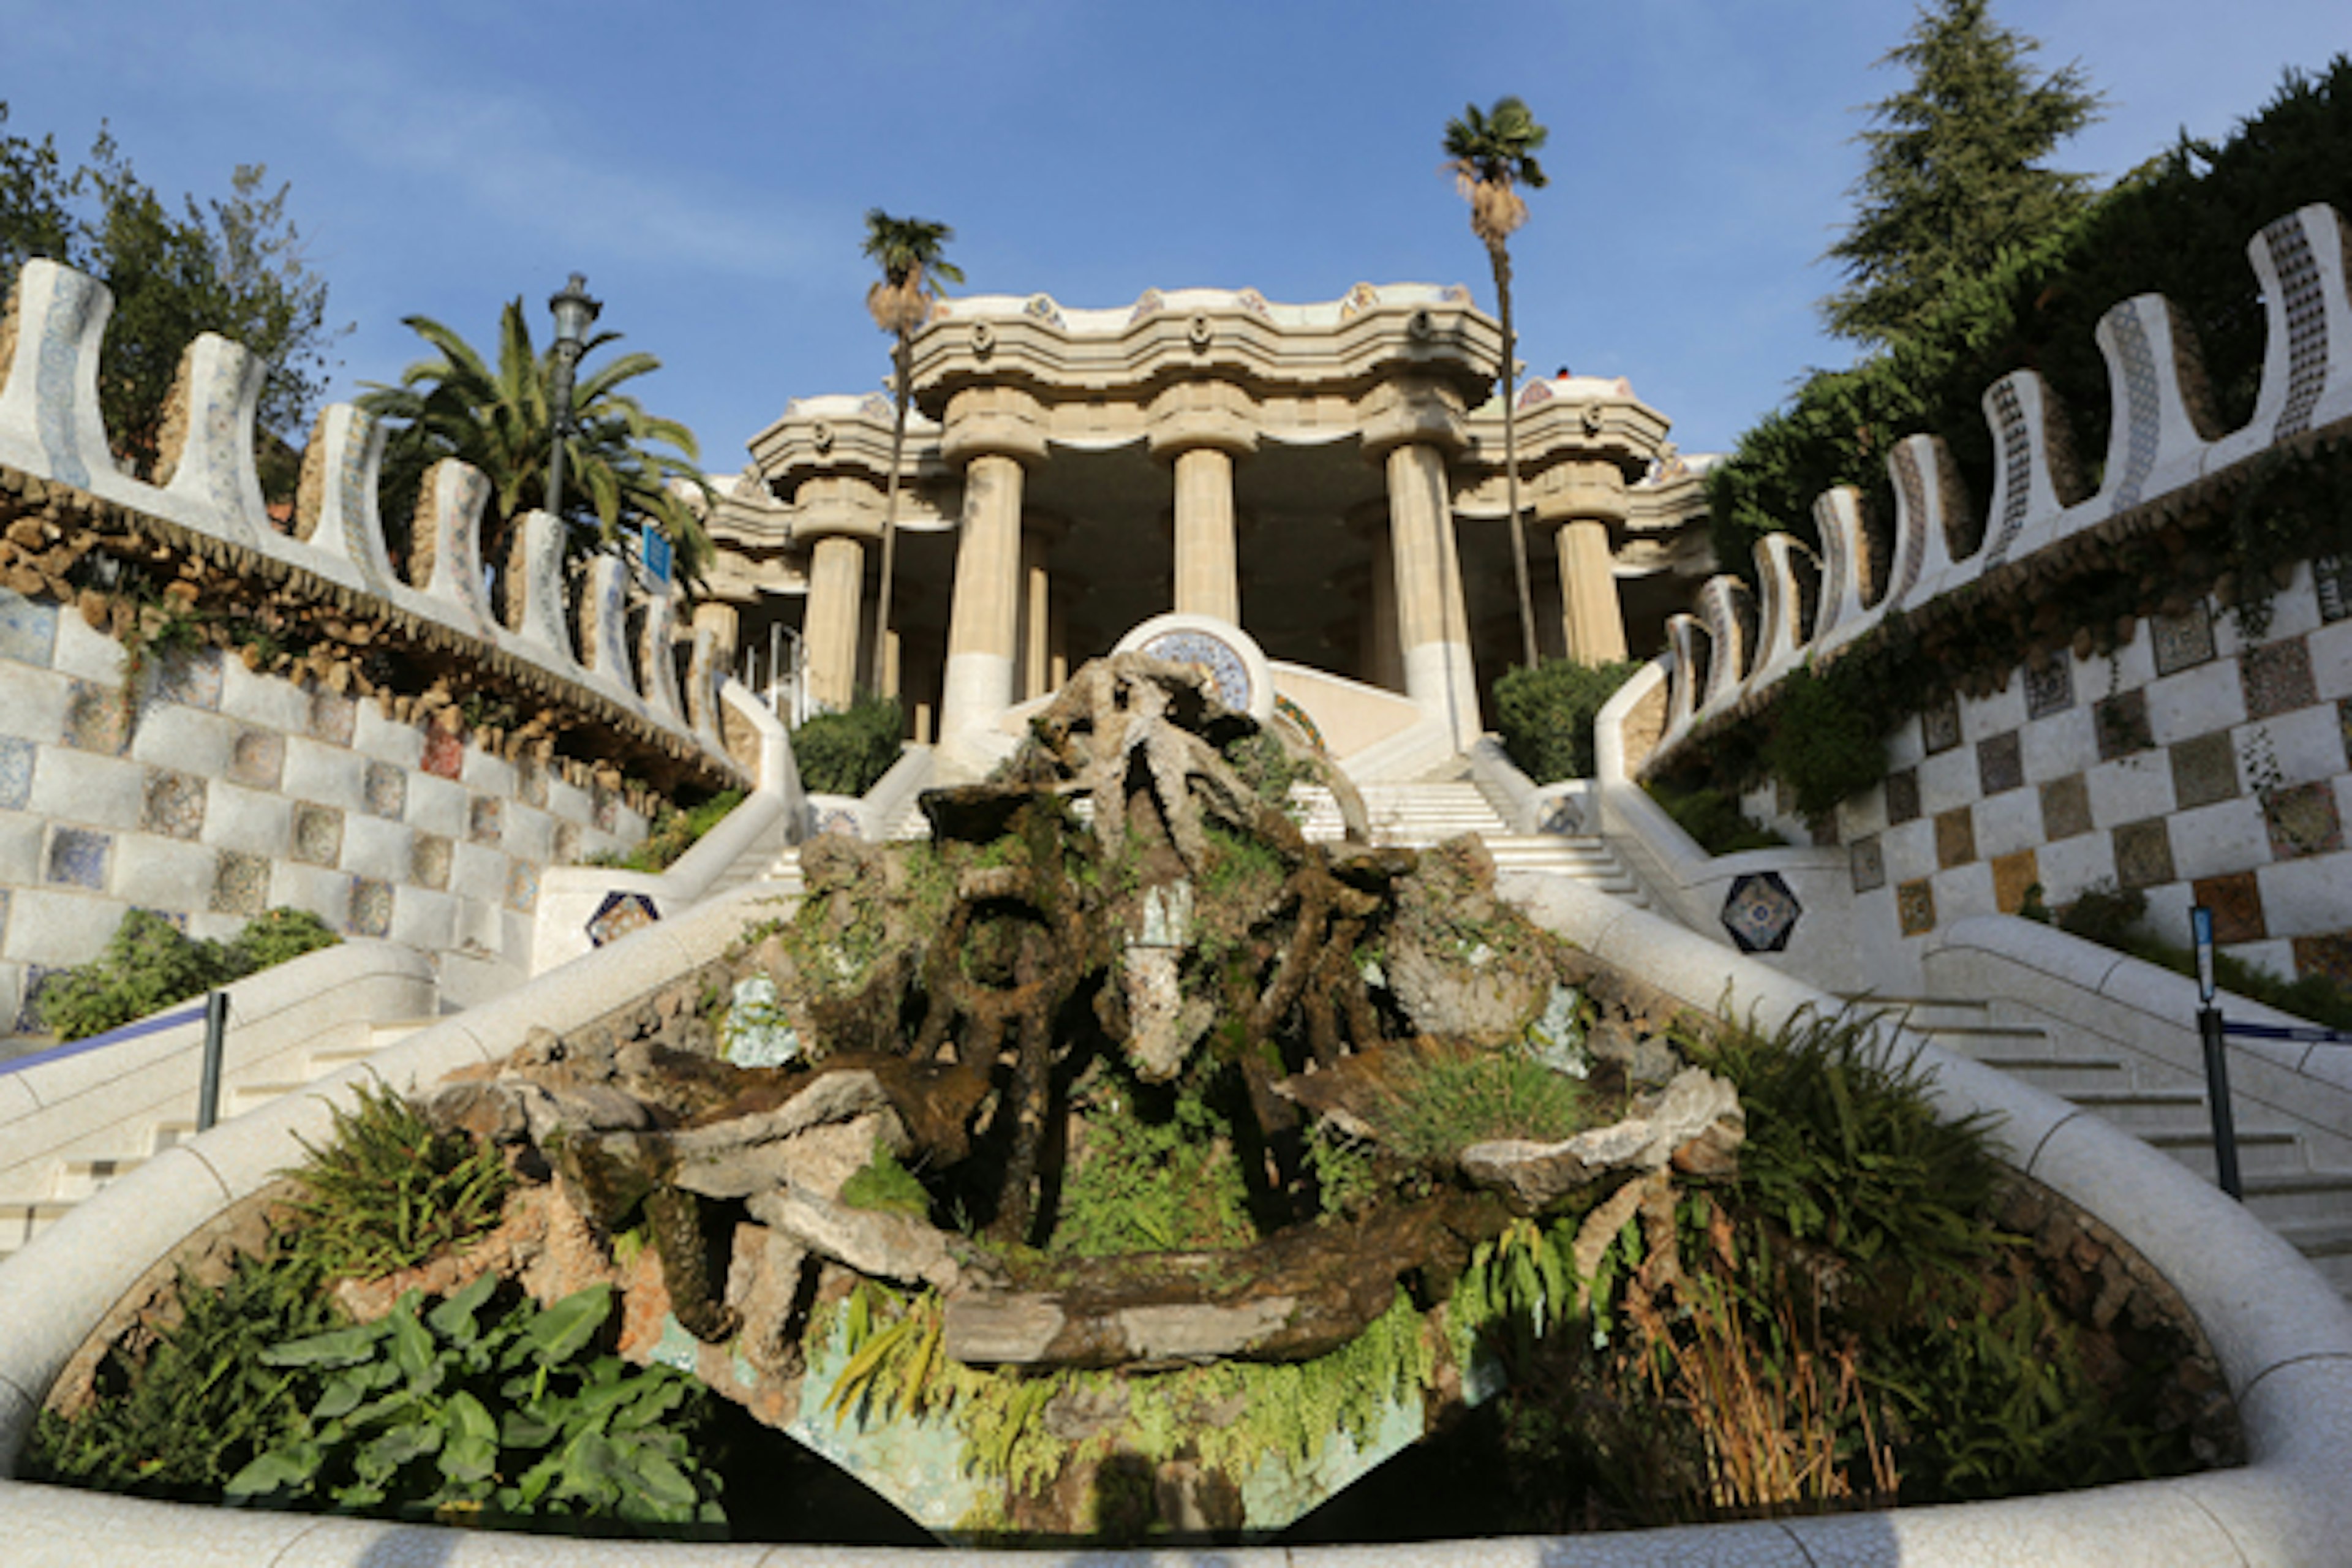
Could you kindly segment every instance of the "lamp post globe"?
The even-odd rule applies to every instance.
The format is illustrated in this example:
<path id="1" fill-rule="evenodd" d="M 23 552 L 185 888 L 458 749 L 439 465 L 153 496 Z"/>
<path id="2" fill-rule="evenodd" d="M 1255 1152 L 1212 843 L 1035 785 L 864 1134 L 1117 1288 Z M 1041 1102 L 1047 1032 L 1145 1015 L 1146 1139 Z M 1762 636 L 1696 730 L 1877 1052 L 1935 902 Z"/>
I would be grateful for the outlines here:
<path id="1" fill-rule="evenodd" d="M 549 307 L 555 319 L 554 364 L 551 394 L 551 453 L 549 468 L 546 510 L 560 520 L 563 473 L 564 441 L 572 427 L 572 406 L 576 365 L 583 353 L 587 331 L 601 312 L 602 303 L 586 293 L 584 275 L 573 272 L 563 289 L 550 298 Z"/>

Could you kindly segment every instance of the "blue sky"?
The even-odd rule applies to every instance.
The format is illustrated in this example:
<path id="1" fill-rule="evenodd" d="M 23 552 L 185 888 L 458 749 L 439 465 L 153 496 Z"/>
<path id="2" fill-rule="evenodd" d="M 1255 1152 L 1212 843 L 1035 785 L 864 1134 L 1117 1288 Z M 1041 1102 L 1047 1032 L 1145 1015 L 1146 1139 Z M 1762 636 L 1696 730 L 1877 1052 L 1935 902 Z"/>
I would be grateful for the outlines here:
<path id="1" fill-rule="evenodd" d="M 744 441 L 799 394 L 871 389 L 887 368 L 886 342 L 864 316 L 861 214 L 870 205 L 949 221 L 972 290 L 1048 294 L 1076 307 L 1123 303 L 1150 286 L 1255 287 L 1281 301 L 1336 298 L 1359 280 L 1465 281 L 1491 307 L 1486 264 L 1439 159 L 1445 118 L 1514 91 L 1551 128 L 1545 189 L 1514 248 L 1523 355 L 1533 368 L 1629 376 L 1688 451 L 1725 447 L 1806 369 L 1852 357 L 1818 331 L 1814 303 L 1838 279 L 1819 258 L 1846 219 L 1864 106 L 1901 80 L 1874 66 L 1914 16 L 1901 0 L 1652 0 L 1610 6 L 1558 0 L 1266 0 L 1147 6 L 1119 0 L 864 0 L 863 5 L 370 4 L 0 3 L 0 86 L 17 133 L 50 133 L 77 156 L 104 118 L 143 177 L 163 193 L 223 194 L 235 164 L 259 161 L 285 180 L 339 325 L 340 390 L 395 376 L 420 349 L 399 318 L 423 311 L 488 345 L 501 300 L 521 293 L 543 331 L 545 298 L 577 268 L 606 307 L 603 323 L 666 362 L 641 387 L 649 407 L 692 426 L 715 472 L 741 467 Z M 1996 0 L 2001 21 L 2042 41 L 2042 68 L 2077 59 L 2111 102 L 2108 118 L 2063 150 L 2061 165 L 2111 177 L 2189 132 L 2217 137 L 2270 97 L 2286 66 L 2315 68 L 2352 45 L 2352 4 L 2314 0 Z"/>

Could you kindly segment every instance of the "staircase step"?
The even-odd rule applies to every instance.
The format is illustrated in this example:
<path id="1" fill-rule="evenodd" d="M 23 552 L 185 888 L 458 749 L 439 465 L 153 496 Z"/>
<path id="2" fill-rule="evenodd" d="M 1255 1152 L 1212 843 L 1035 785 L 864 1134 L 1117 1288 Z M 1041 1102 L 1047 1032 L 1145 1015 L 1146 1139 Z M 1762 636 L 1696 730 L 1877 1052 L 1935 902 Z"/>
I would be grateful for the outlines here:
<path id="1" fill-rule="evenodd" d="M 0 1201 L 0 1259 L 20 1249 L 36 1236 L 61 1218 L 76 1205 L 71 1200 L 41 1199 Z"/>
<path id="2" fill-rule="evenodd" d="M 2241 1178 L 2303 1176 L 2312 1174 L 2305 1148 L 2294 1133 L 2281 1130 L 2239 1131 L 2236 1138 Z M 2167 1131 L 2148 1134 L 2147 1142 L 2190 1168 L 2209 1182 L 2218 1182 L 2218 1166 L 2210 1130 L 2200 1132 Z"/>
<path id="3" fill-rule="evenodd" d="M 2305 1172 L 2284 1174 L 2243 1174 L 2244 1205 L 2274 1229 L 2288 1224 L 2344 1224 L 2352 1221 L 2352 1173 L 2331 1172 Z"/>

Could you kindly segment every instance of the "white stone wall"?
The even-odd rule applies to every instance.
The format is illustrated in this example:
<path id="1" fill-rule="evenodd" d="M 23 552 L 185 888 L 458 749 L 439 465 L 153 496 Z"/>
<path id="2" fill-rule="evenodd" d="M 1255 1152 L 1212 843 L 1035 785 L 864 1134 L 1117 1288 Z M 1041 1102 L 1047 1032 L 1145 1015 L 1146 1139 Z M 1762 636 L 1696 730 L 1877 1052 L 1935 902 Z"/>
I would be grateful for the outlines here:
<path id="1" fill-rule="evenodd" d="M 129 723 L 122 700 L 123 646 L 68 607 L 0 590 L 0 1033 L 28 1027 L 25 1001 L 44 973 L 94 958 L 131 907 L 182 918 L 191 935 L 227 937 L 268 906 L 300 906 L 350 934 L 386 938 L 435 956 L 446 994 L 463 1002 L 502 988 L 528 973 L 540 876 L 549 867 L 638 842 L 647 823 L 614 795 L 569 784 L 549 767 L 508 761 L 431 725 L 392 721 L 377 704 L 248 669 L 212 647 L 150 670 Z"/>

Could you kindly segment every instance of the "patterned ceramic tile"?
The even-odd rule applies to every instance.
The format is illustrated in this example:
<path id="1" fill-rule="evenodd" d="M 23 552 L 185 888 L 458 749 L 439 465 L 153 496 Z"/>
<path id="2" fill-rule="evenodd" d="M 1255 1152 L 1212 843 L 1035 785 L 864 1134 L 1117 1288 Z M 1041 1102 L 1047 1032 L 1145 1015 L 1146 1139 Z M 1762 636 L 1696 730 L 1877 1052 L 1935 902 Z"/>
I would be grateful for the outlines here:
<path id="1" fill-rule="evenodd" d="M 347 746 L 351 744 L 355 731 L 357 702 L 350 694 L 313 687 L 309 693 L 309 709 L 306 729 L 311 738 L 330 745 Z"/>
<path id="2" fill-rule="evenodd" d="M 207 783 L 201 778 L 163 768 L 151 767 L 146 770 L 141 825 L 144 831 L 192 841 L 201 836 L 205 812 Z"/>
<path id="3" fill-rule="evenodd" d="M 1924 751 L 1930 755 L 1956 748 L 1961 742 L 1961 723 L 1957 694 L 1946 689 L 1932 698 L 1920 714 Z"/>
<path id="4" fill-rule="evenodd" d="M 2038 892 L 2040 882 L 2037 852 L 2031 847 L 1994 858 L 1990 862 L 1996 907 L 2000 913 L 2016 914 L 2024 907 L 2029 892 Z"/>
<path id="5" fill-rule="evenodd" d="M 394 765 L 379 762 L 367 763 L 363 785 L 363 800 L 370 815 L 399 821 L 404 814 L 406 774 L 405 771 Z"/>
<path id="6" fill-rule="evenodd" d="M 2154 616 L 2148 620 L 2156 673 L 2160 677 L 2210 661 L 2216 653 L 2210 612 L 2200 599 L 2180 616 Z"/>
<path id="7" fill-rule="evenodd" d="M 281 782 L 285 753 L 285 736 L 271 731 L 247 729 L 239 733 L 233 743 L 228 767 L 228 778 L 232 782 L 258 790 L 275 792 Z"/>
<path id="8" fill-rule="evenodd" d="M 31 740 L 10 736 L 0 736 L 0 809 L 22 810 L 28 799 L 37 749 Z"/>
<path id="9" fill-rule="evenodd" d="M 0 589 L 0 657 L 44 668 L 52 664 L 58 614 L 56 605 L 26 598 L 5 589 Z"/>
<path id="10" fill-rule="evenodd" d="M 2098 701 L 2095 707 L 2095 727 L 2101 761 L 2105 761 L 2147 750 L 2153 743 L 2145 689 L 2135 689 Z"/>
<path id="11" fill-rule="evenodd" d="M 267 908 L 271 863 L 267 856 L 224 849 L 216 859 L 214 884 L 207 905 L 212 913 L 250 917 L 260 914 Z"/>
<path id="12" fill-rule="evenodd" d="M 47 1034 L 47 1026 L 41 1016 L 39 1004 L 41 992 L 51 979 L 64 972 L 60 967 L 32 963 L 25 967 L 22 996 L 16 1016 L 12 1024 L 12 1032 L 22 1035 Z"/>
<path id="13" fill-rule="evenodd" d="M 2301 937 L 2293 940 L 2292 950 L 2298 977 L 2315 973 L 2326 976 L 2344 987 L 2352 988 L 2352 929 L 2327 934 Z M 28 975 L 27 993 L 32 989 Z"/>
<path id="14" fill-rule="evenodd" d="M 2024 778 L 2020 733 L 2014 730 L 1979 742 L 1977 752 L 1980 792 L 1983 796 L 1991 796 L 2023 787 Z"/>
<path id="15" fill-rule="evenodd" d="M 501 837 L 503 824 L 502 801 L 488 796 L 474 796 L 470 803 L 468 823 L 468 837 L 475 843 L 498 843 Z"/>
<path id="16" fill-rule="evenodd" d="M 618 941 L 642 926 L 649 926 L 661 918 L 661 910 L 655 907 L 653 900 L 645 893 L 605 893 L 595 913 L 588 917 L 588 941 L 598 947 Z"/>
<path id="17" fill-rule="evenodd" d="M 1903 769 L 1888 773 L 1885 786 L 1887 819 L 1890 826 L 1898 826 L 1916 819 L 1922 811 L 1916 769 Z"/>
<path id="18" fill-rule="evenodd" d="M 2044 839 L 2053 842 L 2091 832 L 2093 826 L 2086 783 L 2083 775 L 2078 773 L 2044 783 L 2040 789 Z"/>
<path id="19" fill-rule="evenodd" d="M 453 841 L 447 837 L 430 834 L 417 834 L 411 844 L 409 880 L 415 885 L 438 891 L 446 889 L 451 872 L 454 851 Z"/>
<path id="20" fill-rule="evenodd" d="M 1719 917 L 1724 927 L 1742 952 L 1784 952 L 1790 935 L 1802 914 L 1801 905 L 1777 872 L 1737 876 L 1728 892 Z"/>
<path id="21" fill-rule="evenodd" d="M 421 765 L 425 773 L 453 780 L 458 778 L 462 770 L 464 744 L 457 735 L 435 726 L 427 726 Z"/>
<path id="22" fill-rule="evenodd" d="M 352 935 L 378 938 L 388 937 L 391 928 L 395 889 L 390 882 L 365 879 L 354 879 L 351 886 L 346 929 Z"/>
<path id="23" fill-rule="evenodd" d="M 537 866 L 518 858 L 511 862 L 507 881 L 505 899 L 508 907 L 520 912 L 529 913 L 534 910 L 539 891 L 539 873 Z"/>
<path id="24" fill-rule="evenodd" d="M 2168 749 L 2177 805 L 2184 810 L 2235 797 L 2241 793 L 2236 753 L 2228 731 L 2221 731 L 2175 744 Z"/>
<path id="25" fill-rule="evenodd" d="M 1938 868 L 1948 869 L 1972 862 L 1976 858 L 1972 808 L 1964 805 L 1937 814 L 1934 823 Z"/>
<path id="26" fill-rule="evenodd" d="M 1850 846 L 1850 864 L 1853 889 L 1856 894 L 1875 890 L 1885 886 L 1885 879 L 1883 848 L 1879 837 L 1874 835 L 1857 839 Z"/>
<path id="27" fill-rule="evenodd" d="M 1904 936 L 1917 936 L 1932 931 L 1936 923 L 1936 909 L 1932 883 L 1927 878 L 1899 884 L 1896 890 L 1896 904 L 1900 929 Z"/>
<path id="28" fill-rule="evenodd" d="M 2240 659 L 2240 674 L 2249 721 L 2263 719 L 2312 705 L 2317 700 L 2305 638 L 2294 637 L 2245 649 Z"/>
<path id="29" fill-rule="evenodd" d="M 2113 848 L 2117 880 L 2123 888 L 2144 888 L 2175 881 L 2174 864 L 2166 819 L 2155 818 L 2116 827 L 2113 834 Z"/>
<path id="30" fill-rule="evenodd" d="M 2024 687 L 2029 718 L 2041 718 L 2072 708 L 2074 700 L 2071 658 L 2062 652 L 2028 664 L 2024 670 Z"/>
<path id="31" fill-rule="evenodd" d="M 339 861 L 343 827 L 343 813 L 340 809 L 299 801 L 293 805 L 290 858 L 302 863 L 329 868 L 335 867 Z"/>
<path id="32" fill-rule="evenodd" d="M 149 700 L 217 711 L 224 682 L 221 649 L 207 647 L 159 659 L 150 666 L 147 688 Z"/>
<path id="33" fill-rule="evenodd" d="M 547 772 L 543 763 L 526 758 L 516 763 L 516 795 L 524 804 L 543 810 L 548 805 L 549 791 Z"/>
<path id="34" fill-rule="evenodd" d="M 581 829 L 578 824 L 562 821 L 555 826 L 552 838 L 551 861 L 557 865 L 570 865 L 580 859 L 580 846 Z"/>
<path id="35" fill-rule="evenodd" d="M 105 888 L 109 856 L 113 841 L 111 835 L 89 830 L 60 826 L 52 828 L 45 879 L 50 883 L 102 891 Z"/>
<path id="36" fill-rule="evenodd" d="M 598 830 L 609 833 L 614 831 L 617 823 L 618 803 L 616 796 L 607 788 L 600 784 L 592 788 L 592 821 Z"/>
<path id="37" fill-rule="evenodd" d="M 2322 556 L 2314 561 L 2315 589 L 2323 623 L 2333 623 L 2352 616 L 2352 555 Z M 5 641 L 0 641 L 0 652 L 5 652 Z"/>
<path id="38" fill-rule="evenodd" d="M 2258 879 L 2253 871 L 2243 872 L 2196 880 L 2191 884 L 2195 902 L 2212 910 L 2215 942 L 2222 945 L 2265 940 L 2268 934 Z"/>
<path id="39" fill-rule="evenodd" d="M 66 745 L 103 754 L 119 755 L 128 747 L 129 727 L 120 690 L 77 679 L 71 682 L 62 737 Z"/>
<path id="40" fill-rule="evenodd" d="M 2266 828 L 2274 857 L 2283 860 L 2334 852 L 2344 847 L 2343 833 L 2331 781 L 2321 780 L 2292 787 L 2272 790 L 2263 796 L 2263 805 Z"/>

